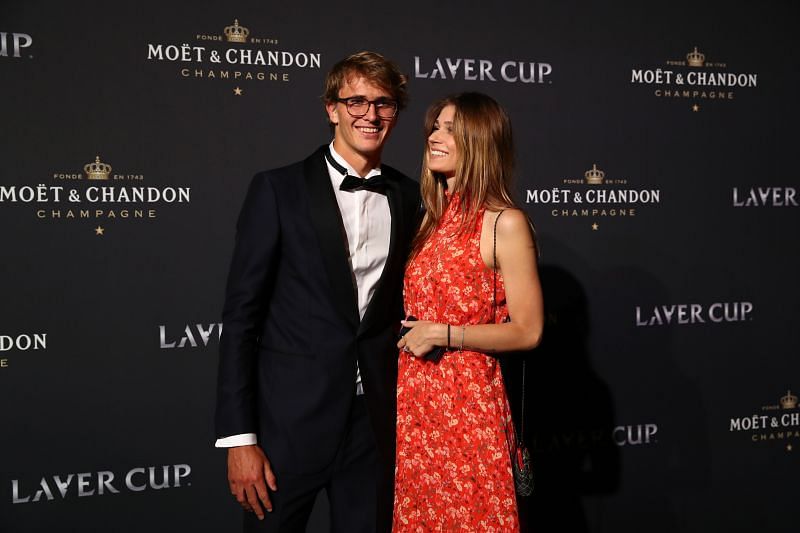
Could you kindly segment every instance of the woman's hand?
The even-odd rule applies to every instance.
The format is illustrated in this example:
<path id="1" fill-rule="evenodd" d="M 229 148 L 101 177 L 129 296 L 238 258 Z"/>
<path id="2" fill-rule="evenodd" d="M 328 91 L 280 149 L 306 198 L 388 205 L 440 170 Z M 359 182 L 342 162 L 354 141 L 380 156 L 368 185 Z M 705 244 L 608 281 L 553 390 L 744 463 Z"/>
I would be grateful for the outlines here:
<path id="1" fill-rule="evenodd" d="M 409 329 L 397 344 L 397 347 L 410 354 L 416 357 L 421 357 L 428 353 L 438 346 L 447 346 L 447 325 L 435 323 L 430 321 L 410 321 L 402 320 L 401 325 Z"/>

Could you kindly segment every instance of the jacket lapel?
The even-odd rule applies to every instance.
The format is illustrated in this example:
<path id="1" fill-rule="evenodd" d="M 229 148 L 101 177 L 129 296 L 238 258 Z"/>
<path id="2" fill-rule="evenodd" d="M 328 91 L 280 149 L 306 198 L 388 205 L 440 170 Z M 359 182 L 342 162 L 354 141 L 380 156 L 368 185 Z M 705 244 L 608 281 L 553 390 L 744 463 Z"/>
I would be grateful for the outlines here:
<path id="1" fill-rule="evenodd" d="M 356 297 L 355 281 L 349 264 L 347 239 L 341 216 L 324 159 L 324 146 L 304 161 L 304 177 L 307 188 L 311 222 L 317 236 L 325 269 L 330 283 L 333 303 L 352 326 L 356 329 L 360 323 Z M 391 228 L 394 235 L 394 221 Z"/>

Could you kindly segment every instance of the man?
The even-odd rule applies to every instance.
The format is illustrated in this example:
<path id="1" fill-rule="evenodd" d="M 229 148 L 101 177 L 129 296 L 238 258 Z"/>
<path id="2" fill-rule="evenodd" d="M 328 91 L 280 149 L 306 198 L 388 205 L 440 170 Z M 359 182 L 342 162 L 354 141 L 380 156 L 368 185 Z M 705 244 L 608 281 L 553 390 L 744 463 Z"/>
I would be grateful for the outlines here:
<path id="1" fill-rule="evenodd" d="M 238 220 L 236 242 L 226 290 L 220 358 L 216 421 L 218 447 L 228 447 L 228 476 L 231 490 L 245 511 L 245 531 L 303 531 L 319 490 L 327 490 L 333 532 L 389 531 L 391 527 L 395 441 L 397 351 L 395 346 L 398 321 L 402 316 L 402 275 L 409 247 L 417 226 L 420 201 L 418 184 L 381 162 L 381 152 L 406 101 L 406 80 L 394 64 L 374 52 L 359 52 L 337 63 L 327 76 L 324 102 L 334 139 L 301 162 L 254 176 Z"/>

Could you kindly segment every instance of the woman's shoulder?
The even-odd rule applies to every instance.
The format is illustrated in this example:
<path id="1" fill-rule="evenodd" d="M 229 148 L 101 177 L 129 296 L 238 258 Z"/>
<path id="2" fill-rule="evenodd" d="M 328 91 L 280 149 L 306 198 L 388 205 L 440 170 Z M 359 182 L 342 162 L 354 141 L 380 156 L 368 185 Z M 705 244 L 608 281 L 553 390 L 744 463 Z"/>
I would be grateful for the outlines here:
<path id="1" fill-rule="evenodd" d="M 487 207 L 485 213 L 486 218 L 485 222 L 488 222 L 496 226 L 498 235 L 512 235 L 518 232 L 530 232 L 531 226 L 531 222 L 528 216 L 521 208 L 513 207 Z"/>

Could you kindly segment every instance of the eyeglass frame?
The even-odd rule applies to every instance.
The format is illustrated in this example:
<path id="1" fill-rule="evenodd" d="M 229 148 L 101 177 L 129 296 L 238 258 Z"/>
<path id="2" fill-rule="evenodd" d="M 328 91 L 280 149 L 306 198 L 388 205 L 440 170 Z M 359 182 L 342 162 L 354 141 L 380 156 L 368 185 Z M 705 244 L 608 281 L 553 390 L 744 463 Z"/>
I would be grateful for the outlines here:
<path id="1" fill-rule="evenodd" d="M 374 100 L 368 100 L 367 98 L 360 96 L 352 96 L 350 97 L 333 99 L 339 103 L 343 103 L 349 115 L 354 118 L 362 118 L 369 113 L 370 105 L 374 107 L 376 115 L 377 116 L 382 119 L 389 120 L 397 116 L 399 109 L 399 103 L 395 100 L 381 97 Z M 350 108 L 352 100 L 357 100 L 367 102 L 367 108 L 363 114 L 354 114 Z M 394 105 L 394 113 L 390 116 L 383 116 L 379 113 L 377 104 L 386 104 L 390 103 Z"/>

